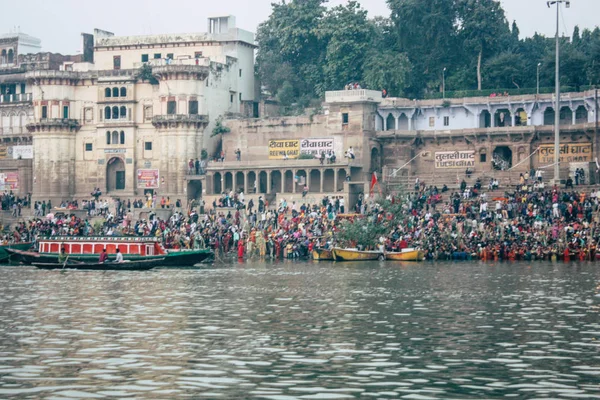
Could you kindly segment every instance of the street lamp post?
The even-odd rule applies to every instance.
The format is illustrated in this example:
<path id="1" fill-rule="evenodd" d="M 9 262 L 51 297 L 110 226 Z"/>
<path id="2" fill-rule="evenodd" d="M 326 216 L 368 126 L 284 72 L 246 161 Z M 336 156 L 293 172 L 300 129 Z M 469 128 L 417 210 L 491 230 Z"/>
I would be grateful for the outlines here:
<path id="1" fill-rule="evenodd" d="M 443 68 L 443 76 L 442 87 L 443 97 L 445 100 L 445 76 L 446 68 Z"/>
<path id="2" fill-rule="evenodd" d="M 555 3 L 557 7 L 556 22 L 556 39 L 555 84 L 555 130 L 554 153 L 554 183 L 558 185 L 560 184 L 560 167 L 559 163 L 560 153 L 560 148 L 559 144 L 560 140 L 560 77 L 559 73 L 560 69 L 560 55 L 559 32 L 559 26 L 560 4 L 565 3 L 566 7 L 570 8 L 570 0 L 554 0 L 546 2 L 549 9 Z"/>
<path id="3" fill-rule="evenodd" d="M 539 86 L 540 76 L 539 78 L 540 73 L 540 69 L 541 63 L 538 63 L 537 66 L 537 89 L 536 91 L 538 98 L 540 93 L 539 90 Z"/>

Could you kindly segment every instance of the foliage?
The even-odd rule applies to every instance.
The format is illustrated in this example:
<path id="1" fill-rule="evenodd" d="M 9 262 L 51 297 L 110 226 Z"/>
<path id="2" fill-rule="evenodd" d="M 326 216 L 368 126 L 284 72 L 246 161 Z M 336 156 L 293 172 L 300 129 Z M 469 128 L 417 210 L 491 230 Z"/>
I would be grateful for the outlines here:
<path id="1" fill-rule="evenodd" d="M 386 235 L 388 233 L 388 228 L 382 224 L 378 224 L 370 218 L 355 218 L 354 221 L 344 220 L 337 236 L 345 245 L 349 245 L 352 243 L 362 247 L 374 246 L 378 241 L 379 237 Z"/>
<path id="2" fill-rule="evenodd" d="M 299 114 L 311 99 L 322 97 L 326 90 L 341 90 L 348 82 L 359 82 L 362 87 L 375 90 L 386 89 L 389 95 L 413 98 L 436 97 L 442 90 L 442 70 L 446 68 L 446 92 L 475 91 L 473 95 L 483 95 L 489 90 L 521 90 L 536 87 L 538 66 L 540 62 L 540 87 L 554 87 L 555 38 L 537 34 L 520 40 L 518 24 L 508 21 L 499 0 L 386 0 L 390 10 L 390 17 L 369 18 L 356 0 L 329 9 L 325 7 L 326 0 L 282 0 L 272 5 L 272 14 L 258 28 L 257 72 L 263 85 L 280 103 L 284 114 Z M 578 90 L 582 87 L 600 84 L 600 29 L 588 30 L 575 27 L 571 38 L 561 39 L 561 82 Z"/>
<path id="3" fill-rule="evenodd" d="M 299 159 L 313 159 L 315 158 L 313 154 L 307 153 L 301 153 L 298 158 Z"/>
<path id="4" fill-rule="evenodd" d="M 152 71 L 152 67 L 148 64 L 143 64 L 139 69 L 137 74 L 136 77 L 138 80 L 147 81 L 151 84 L 154 85 L 159 83 L 157 79 L 153 76 Z"/>
<path id="5" fill-rule="evenodd" d="M 208 151 L 206 149 L 202 149 L 201 152 L 201 159 L 204 160 L 208 159 Z"/>
<path id="6" fill-rule="evenodd" d="M 219 117 L 216 121 L 215 126 L 212 131 L 211 137 L 224 134 L 230 132 L 230 128 L 223 125 L 222 122 L 222 117 Z"/>

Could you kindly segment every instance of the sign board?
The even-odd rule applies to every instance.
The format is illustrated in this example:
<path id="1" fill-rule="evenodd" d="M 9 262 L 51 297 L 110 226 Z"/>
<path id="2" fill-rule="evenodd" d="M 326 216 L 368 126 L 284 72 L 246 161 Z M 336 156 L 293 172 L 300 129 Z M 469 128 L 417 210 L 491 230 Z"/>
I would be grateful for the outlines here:
<path id="1" fill-rule="evenodd" d="M 19 187 L 19 176 L 18 172 L 8 172 L 4 173 L 0 173 L 0 191 L 4 191 L 17 190 Z"/>
<path id="2" fill-rule="evenodd" d="M 0 146 L 0 159 L 4 159 L 8 157 L 8 147 L 6 146 Z"/>
<path id="3" fill-rule="evenodd" d="M 559 159 L 560 163 L 583 162 L 589 162 L 593 161 L 592 154 L 592 144 L 588 142 L 586 143 L 565 143 L 560 145 L 560 152 Z M 539 149 L 539 161 L 541 165 L 550 164 L 554 164 L 554 144 L 542 144 Z"/>
<path id="4" fill-rule="evenodd" d="M 19 146 L 13 146 L 12 149 L 12 155 L 13 159 L 33 159 L 33 146 L 31 145 L 23 145 Z"/>
<path id="5" fill-rule="evenodd" d="M 284 159 L 286 154 L 288 158 L 293 159 L 298 158 L 300 153 L 300 140 L 269 140 L 269 159 Z"/>
<path id="6" fill-rule="evenodd" d="M 459 151 L 437 152 L 435 154 L 435 168 L 450 168 L 454 169 L 471 167 L 475 166 L 475 150 L 467 150 L 465 151 Z"/>
<path id="7" fill-rule="evenodd" d="M 113 154 L 126 153 L 126 149 L 104 149 L 104 152 L 107 154 Z"/>
<path id="8" fill-rule="evenodd" d="M 158 189 L 159 185 L 159 169 L 137 169 L 137 188 L 144 189 Z"/>
<path id="9" fill-rule="evenodd" d="M 330 138 L 316 139 L 311 138 L 307 139 L 301 140 L 300 149 L 301 154 L 311 154 L 316 157 L 323 152 L 326 154 L 332 151 L 335 151 L 334 144 L 334 139 Z"/>

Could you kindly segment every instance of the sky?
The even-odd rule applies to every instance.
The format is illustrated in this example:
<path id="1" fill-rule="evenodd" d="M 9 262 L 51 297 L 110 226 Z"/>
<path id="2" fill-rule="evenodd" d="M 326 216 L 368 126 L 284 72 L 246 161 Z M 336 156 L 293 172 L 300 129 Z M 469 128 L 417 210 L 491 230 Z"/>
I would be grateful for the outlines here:
<path id="1" fill-rule="evenodd" d="M 118 35 L 135 35 L 169 33 L 203 32 L 207 30 L 207 18 L 211 16 L 228 15 L 235 15 L 238 27 L 255 32 L 259 23 L 267 19 L 271 10 L 271 2 L 280 0 L 221 0 L 217 1 L 201 0 L 104 0 L 100 2 L 91 2 L 79 0 L 0 0 L 0 9 L 5 17 L 0 20 L 0 34 L 15 31 L 15 27 L 23 32 L 41 39 L 43 50 L 65 54 L 75 54 L 81 51 L 81 32 L 92 33 L 95 27 L 113 32 Z M 516 20 L 522 37 L 532 35 L 537 32 L 554 37 L 556 8 L 548 9 L 545 0 L 501 0 L 509 21 Z M 594 27 L 599 24 L 597 16 L 600 15 L 600 0 L 571 0 L 571 9 L 561 9 L 560 32 L 568 35 L 572 33 L 574 26 L 579 25 L 581 29 Z M 359 0 L 362 6 L 369 12 L 369 16 L 390 16 L 385 0 Z M 328 5 L 333 6 L 346 3 L 348 0 L 330 0 Z"/>

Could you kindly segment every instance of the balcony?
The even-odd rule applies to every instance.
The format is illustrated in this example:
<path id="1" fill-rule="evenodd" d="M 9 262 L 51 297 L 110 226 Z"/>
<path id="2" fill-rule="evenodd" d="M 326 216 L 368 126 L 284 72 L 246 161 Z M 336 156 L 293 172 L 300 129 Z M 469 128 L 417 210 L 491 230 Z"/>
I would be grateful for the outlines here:
<path id="1" fill-rule="evenodd" d="M 363 89 L 354 89 L 352 90 L 328 91 L 325 94 L 325 98 L 327 103 L 340 103 L 363 102 L 369 101 L 370 102 L 382 102 L 382 93 L 379 91 Z"/>
<path id="2" fill-rule="evenodd" d="M 206 127 L 209 121 L 208 116 L 204 115 L 188 114 L 171 114 L 169 115 L 157 115 L 152 117 L 152 123 L 155 127 L 160 128 L 175 128 L 180 126 L 191 125 L 198 129 Z"/>
<path id="3" fill-rule="evenodd" d="M 314 169 L 321 168 L 326 169 L 330 168 L 351 167 L 362 167 L 362 159 L 350 159 L 342 157 L 337 159 L 335 163 L 329 164 L 325 162 L 322 166 L 318 159 L 299 159 L 277 160 L 270 159 L 258 160 L 226 161 L 222 162 L 216 161 L 209 161 L 207 165 L 207 170 L 211 171 L 234 170 L 276 169 Z"/>
<path id="4" fill-rule="evenodd" d="M 32 101 L 32 93 L 23 93 L 21 94 L 8 94 L 0 95 L 0 105 L 14 104 L 17 103 L 31 103 Z"/>
<path id="5" fill-rule="evenodd" d="M 39 120 L 32 123 L 27 124 L 27 129 L 31 132 L 44 132 L 57 131 L 61 132 L 67 130 L 70 132 L 77 132 L 81 126 L 78 120 L 74 119 L 50 118 L 44 118 Z"/>

